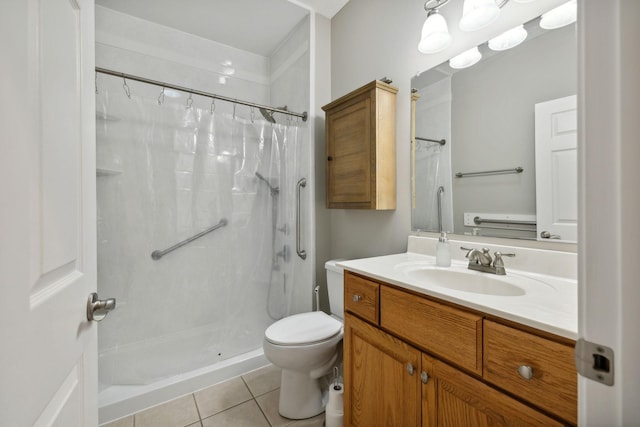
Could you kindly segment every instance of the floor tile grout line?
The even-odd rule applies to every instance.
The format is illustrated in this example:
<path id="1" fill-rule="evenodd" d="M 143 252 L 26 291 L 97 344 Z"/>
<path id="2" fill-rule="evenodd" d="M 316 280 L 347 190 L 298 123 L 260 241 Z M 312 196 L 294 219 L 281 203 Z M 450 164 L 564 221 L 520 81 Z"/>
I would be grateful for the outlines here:
<path id="1" fill-rule="evenodd" d="M 253 399 L 257 398 L 256 397 L 251 389 L 248 384 L 244 377 L 245 376 L 240 376 L 240 377 L 243 382 L 245 386 L 249 391 Z"/>
<path id="2" fill-rule="evenodd" d="M 198 416 L 198 418 L 202 426 L 202 418 L 200 410 L 198 405 L 197 400 L 195 396 L 195 393 L 191 393 L 196 409 Z"/>
<path id="3" fill-rule="evenodd" d="M 251 389 L 248 385 L 248 384 L 244 378 L 245 377 L 241 377 L 243 381 L 249 390 L 254 399 L 256 399 L 281 388 L 280 385 L 261 394 L 254 394 L 251 390 Z"/>
<path id="4" fill-rule="evenodd" d="M 253 400 L 258 407 L 264 418 L 266 420 L 270 427 L 274 427 L 274 426 L 269 419 L 264 411 L 261 406 L 255 398 Z"/>
<path id="5" fill-rule="evenodd" d="M 218 412 L 214 414 L 208 416 L 200 420 L 200 421 L 204 421 L 205 420 L 223 413 L 228 411 L 232 409 L 247 403 L 253 400 L 260 409 L 260 406 L 256 400 L 255 398 L 251 398 L 236 404 Z"/>

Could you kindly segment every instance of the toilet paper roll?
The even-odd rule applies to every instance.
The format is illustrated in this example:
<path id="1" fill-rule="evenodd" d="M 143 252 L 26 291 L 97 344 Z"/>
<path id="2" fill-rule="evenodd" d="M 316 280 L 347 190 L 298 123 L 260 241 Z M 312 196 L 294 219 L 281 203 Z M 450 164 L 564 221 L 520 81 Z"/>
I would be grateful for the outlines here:
<path id="1" fill-rule="evenodd" d="M 340 383 L 336 384 L 331 384 L 329 388 L 329 400 L 326 407 L 325 418 L 325 423 L 326 427 L 343 427 L 343 397 L 344 389 L 343 384 Z"/>

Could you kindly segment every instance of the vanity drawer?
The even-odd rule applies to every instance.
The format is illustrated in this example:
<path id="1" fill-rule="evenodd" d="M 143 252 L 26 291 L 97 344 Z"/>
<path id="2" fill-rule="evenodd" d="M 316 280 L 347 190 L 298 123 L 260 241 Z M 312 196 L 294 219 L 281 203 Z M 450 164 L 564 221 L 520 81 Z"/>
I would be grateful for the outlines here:
<path id="1" fill-rule="evenodd" d="M 573 347 L 501 324 L 488 320 L 484 320 L 484 379 L 574 424 L 577 424 L 577 372 L 574 364 Z M 521 366 L 531 367 L 531 379 L 525 379 L 518 371 Z"/>
<path id="2" fill-rule="evenodd" d="M 345 311 L 351 312 L 368 321 L 377 325 L 379 317 L 379 290 L 380 286 L 378 283 L 356 275 L 345 270 L 344 279 L 344 297 Z"/>
<path id="3" fill-rule="evenodd" d="M 381 286 L 380 293 L 380 325 L 390 332 L 413 343 L 424 350 L 458 365 L 478 375 L 482 375 L 482 315 L 439 303 L 426 298 L 385 286 Z"/>

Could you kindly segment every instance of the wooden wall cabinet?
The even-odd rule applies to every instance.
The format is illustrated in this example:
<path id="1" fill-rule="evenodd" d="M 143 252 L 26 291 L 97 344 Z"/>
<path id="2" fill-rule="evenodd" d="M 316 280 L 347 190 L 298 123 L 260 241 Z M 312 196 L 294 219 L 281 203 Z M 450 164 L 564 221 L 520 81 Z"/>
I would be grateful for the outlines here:
<path id="1" fill-rule="evenodd" d="M 326 148 L 326 208 L 391 210 L 396 208 L 396 149 L 395 144 L 396 122 L 396 94 L 398 89 L 388 84 L 376 80 L 322 107 L 326 114 L 325 130 Z"/>
<path id="2" fill-rule="evenodd" d="M 405 291 L 347 271 L 345 275 L 345 332 L 344 336 L 345 426 L 424 426 L 552 426 L 573 425 L 577 424 L 577 375 L 573 366 L 572 348 L 565 338 L 552 339 L 547 333 L 518 329 L 510 322 L 503 324 L 478 312 Z M 533 378 L 526 380 L 518 375 L 518 368 L 522 363 L 533 366 Z M 372 310 L 371 304 L 379 304 L 379 310 Z"/>

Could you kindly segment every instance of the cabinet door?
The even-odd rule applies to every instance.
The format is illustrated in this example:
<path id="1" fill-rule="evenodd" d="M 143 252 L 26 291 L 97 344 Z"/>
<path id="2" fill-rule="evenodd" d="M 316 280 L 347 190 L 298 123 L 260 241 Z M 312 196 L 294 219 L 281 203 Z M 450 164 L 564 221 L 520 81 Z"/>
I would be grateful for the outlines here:
<path id="1" fill-rule="evenodd" d="M 356 426 L 369 427 L 373 426 L 408 427 L 420 425 L 420 351 L 347 313 L 345 319 L 344 349 L 345 405 L 345 426 Z"/>
<path id="2" fill-rule="evenodd" d="M 436 380 L 437 410 L 437 426 L 449 427 L 470 426 L 562 426 L 563 424 L 533 409 L 454 368 L 436 360 L 434 364 L 434 374 L 432 379 Z"/>
<path id="3" fill-rule="evenodd" d="M 372 174 L 372 104 L 369 92 L 355 98 L 353 103 L 337 111 L 330 112 L 327 116 L 327 204 L 329 208 L 350 206 L 364 208 L 371 208 L 372 198 L 372 182 L 375 178 Z"/>

